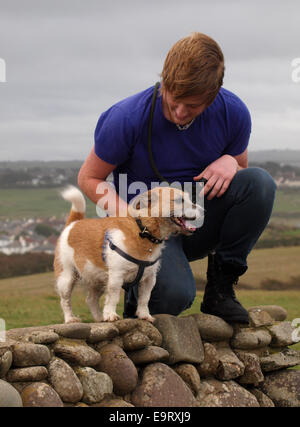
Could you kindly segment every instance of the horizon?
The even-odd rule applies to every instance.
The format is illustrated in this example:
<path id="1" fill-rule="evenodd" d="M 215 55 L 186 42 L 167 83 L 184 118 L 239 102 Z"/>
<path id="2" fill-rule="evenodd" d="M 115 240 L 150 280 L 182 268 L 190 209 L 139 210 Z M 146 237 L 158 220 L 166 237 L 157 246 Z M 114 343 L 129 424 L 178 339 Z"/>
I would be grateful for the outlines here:
<path id="1" fill-rule="evenodd" d="M 79 159 L 81 158 L 65 159 L 57 159 L 54 158 L 50 159 L 46 159 L 48 160 L 40 159 L 26 159 L 6 160 L 0 160 L 0 164 L 3 163 L 12 162 L 10 163 L 19 162 L 71 162 L 82 162 L 86 159 L 85 158 Z M 248 154 L 252 153 L 273 152 L 296 152 L 300 154 L 300 148 L 298 149 L 294 149 L 287 148 L 283 149 L 270 149 L 252 150 L 248 149 Z"/>

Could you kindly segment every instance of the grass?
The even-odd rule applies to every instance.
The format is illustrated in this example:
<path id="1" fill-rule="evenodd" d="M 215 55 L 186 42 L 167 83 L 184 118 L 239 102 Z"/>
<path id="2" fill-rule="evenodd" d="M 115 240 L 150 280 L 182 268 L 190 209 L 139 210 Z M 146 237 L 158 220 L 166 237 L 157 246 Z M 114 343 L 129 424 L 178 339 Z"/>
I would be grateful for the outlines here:
<path id="1" fill-rule="evenodd" d="M 241 283 L 246 284 L 252 288 L 256 289 L 260 288 L 260 285 L 263 280 L 270 279 L 278 280 L 287 283 L 291 278 L 300 276 L 299 258 L 300 250 L 300 246 L 294 246 L 290 247 L 281 247 L 266 249 L 253 250 L 248 257 L 248 270 L 240 279 Z M 196 278 L 205 278 L 207 263 L 207 258 L 199 261 L 195 261 L 191 263 L 191 267 Z M 300 313 L 300 300 L 299 302 L 299 315 Z"/>
<path id="2" fill-rule="evenodd" d="M 52 272 L 28 276 L 24 276 L 0 280 L 0 317 L 5 319 L 7 329 L 57 323 L 61 323 L 63 319 L 59 303 L 59 299 L 54 290 L 54 281 Z M 289 321 L 300 316 L 300 296 L 298 291 L 264 291 L 259 289 L 261 281 L 267 279 L 274 279 L 287 283 L 291 278 L 300 276 L 299 259 L 299 246 L 292 247 L 280 247 L 268 249 L 253 250 L 248 258 L 249 269 L 239 280 L 255 290 L 238 290 L 238 297 L 243 305 L 247 308 L 254 305 L 269 304 L 281 305 L 287 309 Z M 10 218 L 33 217 L 66 216 L 69 206 L 59 195 L 59 188 L 38 189 L 0 189 L 0 220 Z M 282 222 L 285 217 L 290 224 L 300 222 L 300 199 L 298 190 L 277 190 L 277 193 L 272 217 L 275 222 Z M 73 295 L 72 304 L 75 314 L 80 315 L 83 321 L 88 322 L 92 321 L 91 315 L 85 303 L 85 295 L 82 289 L 76 288 Z M 204 278 L 206 270 L 206 260 L 202 260 L 191 263 L 192 270 L 196 278 Z M 203 293 L 199 291 L 191 308 L 183 314 L 198 313 Z M 95 206 L 87 200 L 87 217 L 96 217 Z M 122 304 L 123 298 L 121 298 L 117 313 L 122 314 L 123 309 Z M 293 347 L 300 349 L 300 343 Z M 294 231 L 293 235 L 299 233 Z"/>
<path id="3" fill-rule="evenodd" d="M 5 319 L 7 328 L 25 327 L 35 325 L 43 325 L 55 323 L 61 323 L 63 319 L 59 302 L 59 298 L 54 289 L 54 279 L 52 273 L 43 273 L 34 275 L 24 276 L 0 280 L 0 317 Z M 289 319 L 300 318 L 300 296 L 298 291 L 291 291 L 237 290 L 238 297 L 243 305 L 248 308 L 255 305 L 270 304 L 281 305 L 288 311 Z M 92 318 L 85 302 L 85 290 L 78 285 L 73 292 L 72 304 L 75 314 L 80 315 L 83 321 L 91 322 Z M 191 308 L 185 311 L 184 314 L 190 314 L 199 312 L 199 308 L 203 293 L 199 291 Z M 123 306 L 123 297 L 121 297 L 117 312 L 122 316 Z M 100 301 L 100 306 L 103 305 L 103 297 Z"/>
<path id="4" fill-rule="evenodd" d="M 58 297 L 54 289 L 54 276 L 52 272 L 32 275 L 16 277 L 0 280 L 0 317 L 6 320 L 7 328 L 25 327 L 35 325 L 42 325 L 62 322 L 63 320 Z M 253 250 L 248 258 L 248 270 L 240 279 L 241 284 L 246 284 L 252 289 L 246 290 L 237 288 L 242 303 L 247 307 L 260 304 L 274 304 L 281 305 L 287 309 L 291 319 L 300 317 L 300 291 L 290 291 L 286 290 L 278 291 L 265 291 L 260 289 L 260 283 L 267 279 L 279 280 L 286 284 L 293 277 L 300 277 L 299 258 L 299 246 L 296 247 L 283 247 L 268 249 Z M 72 302 L 74 312 L 81 315 L 84 321 L 92 321 L 91 316 L 85 302 L 85 294 L 83 289 L 78 286 L 74 290 Z M 207 260 L 194 261 L 191 265 L 195 278 L 205 279 Z M 199 308 L 202 293 L 200 292 L 195 300 L 192 309 L 195 313 Z M 122 313 L 122 300 L 119 307 L 119 313 Z"/>
<path id="5" fill-rule="evenodd" d="M 25 327 L 62 323 L 63 319 L 58 297 L 54 290 L 54 281 L 52 273 L 43 273 L 41 274 L 5 279 L 0 280 L 0 317 L 5 320 L 7 329 Z M 287 291 L 237 290 L 237 296 L 244 307 L 249 308 L 256 305 L 279 305 L 284 307 L 288 313 L 288 320 L 292 320 L 296 318 L 300 318 L 300 296 L 298 291 Z M 80 316 L 83 322 L 93 322 L 93 319 L 85 302 L 85 291 L 79 286 L 74 289 L 72 300 L 72 307 L 75 314 Z M 198 291 L 192 306 L 181 315 L 198 314 L 203 296 L 203 292 Z M 117 310 L 118 314 L 122 317 L 123 309 L 123 292 Z M 292 349 L 300 351 L 300 343 L 292 345 Z M 101 309 L 103 305 L 103 296 L 100 301 Z"/>
<path id="6" fill-rule="evenodd" d="M 63 217 L 69 212 L 70 205 L 62 199 L 59 192 L 63 188 L 59 187 L 60 188 L 37 188 L 19 189 L 15 188 L 11 189 L 0 189 L 0 220 L 7 219 L 7 218 L 12 219 L 32 217 L 49 217 L 54 215 L 58 217 Z M 96 212 L 95 205 L 87 199 L 87 217 L 97 217 Z"/>
<path id="7" fill-rule="evenodd" d="M 20 189 L 16 188 L 8 189 L 0 189 L 0 219 L 10 218 L 11 219 L 25 217 L 48 217 L 54 215 L 58 216 L 65 215 L 69 208 L 68 204 L 60 197 L 59 193 L 61 187 L 55 188 L 28 188 Z M 284 216 L 287 218 L 292 217 L 295 222 L 300 221 L 300 202 L 299 189 L 278 189 L 276 195 L 273 212 L 274 220 L 280 218 L 281 222 Z M 87 201 L 87 217 L 97 217 L 95 207 L 90 201 Z"/>

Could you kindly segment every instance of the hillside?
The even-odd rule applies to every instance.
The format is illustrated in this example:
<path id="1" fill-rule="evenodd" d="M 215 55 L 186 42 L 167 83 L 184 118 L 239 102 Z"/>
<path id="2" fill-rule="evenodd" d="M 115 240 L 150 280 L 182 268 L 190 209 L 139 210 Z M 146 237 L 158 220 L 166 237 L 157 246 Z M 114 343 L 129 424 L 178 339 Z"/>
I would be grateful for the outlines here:
<path id="1" fill-rule="evenodd" d="M 300 167 L 300 150 L 265 150 L 253 151 L 249 150 L 249 163 L 259 163 L 272 162 Z"/>
<path id="2" fill-rule="evenodd" d="M 249 161 L 256 163 L 272 162 L 288 164 L 298 166 L 300 166 L 300 150 L 255 150 L 253 151 L 250 147 L 249 152 Z M 0 161 L 0 169 L 7 168 L 16 170 L 22 168 L 42 168 L 46 169 L 59 168 L 77 168 L 79 169 L 85 159 L 76 159 L 78 160 L 61 161 L 63 160 L 35 161 Z"/>

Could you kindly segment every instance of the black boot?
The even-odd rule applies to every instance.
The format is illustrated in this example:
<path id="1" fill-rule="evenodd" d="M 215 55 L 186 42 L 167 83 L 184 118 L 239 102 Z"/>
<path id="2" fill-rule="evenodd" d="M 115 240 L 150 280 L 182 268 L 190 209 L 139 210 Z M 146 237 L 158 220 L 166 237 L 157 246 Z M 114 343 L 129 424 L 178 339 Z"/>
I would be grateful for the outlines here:
<path id="1" fill-rule="evenodd" d="M 247 267 L 231 263 L 222 263 L 218 255 L 219 254 L 208 254 L 207 284 L 201 307 L 201 311 L 204 313 L 214 315 L 220 317 L 229 323 L 238 323 L 249 324 L 249 318 L 247 310 L 242 306 L 235 296 L 234 285 L 237 284 L 239 276 L 243 274 L 247 269 Z"/>

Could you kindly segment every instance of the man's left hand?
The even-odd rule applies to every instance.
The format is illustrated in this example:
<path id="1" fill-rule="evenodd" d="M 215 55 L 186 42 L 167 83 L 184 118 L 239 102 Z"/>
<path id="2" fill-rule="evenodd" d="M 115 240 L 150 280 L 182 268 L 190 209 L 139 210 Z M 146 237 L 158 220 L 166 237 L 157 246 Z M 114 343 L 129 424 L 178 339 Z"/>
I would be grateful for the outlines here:
<path id="1" fill-rule="evenodd" d="M 225 193 L 237 171 L 239 170 L 239 165 L 236 159 L 229 155 L 224 155 L 212 163 L 202 171 L 202 173 L 192 178 L 196 181 L 204 177 L 207 181 L 204 187 L 204 196 L 209 192 L 210 192 L 207 198 L 209 201 L 215 197 L 221 197 Z"/>

